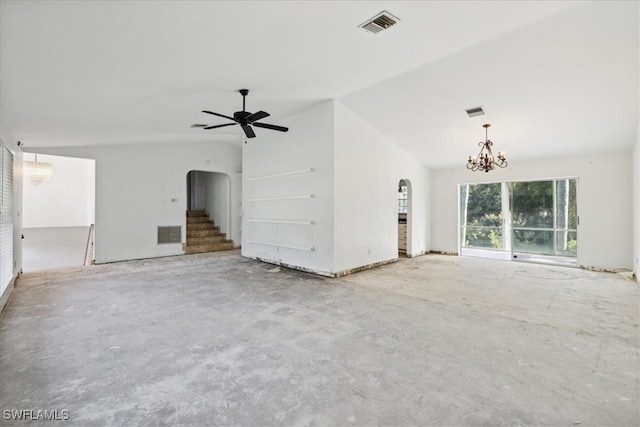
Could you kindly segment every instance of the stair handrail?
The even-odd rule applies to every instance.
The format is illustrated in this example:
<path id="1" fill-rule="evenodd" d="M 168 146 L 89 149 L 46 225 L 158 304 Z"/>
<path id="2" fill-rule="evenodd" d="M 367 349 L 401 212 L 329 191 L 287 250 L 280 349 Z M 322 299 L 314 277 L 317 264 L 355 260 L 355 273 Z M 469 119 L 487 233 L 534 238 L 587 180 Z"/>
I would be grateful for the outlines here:
<path id="1" fill-rule="evenodd" d="M 93 254 L 94 246 L 94 233 L 95 225 L 91 223 L 85 252 L 85 256 L 84 265 L 90 265 L 94 264 Z"/>

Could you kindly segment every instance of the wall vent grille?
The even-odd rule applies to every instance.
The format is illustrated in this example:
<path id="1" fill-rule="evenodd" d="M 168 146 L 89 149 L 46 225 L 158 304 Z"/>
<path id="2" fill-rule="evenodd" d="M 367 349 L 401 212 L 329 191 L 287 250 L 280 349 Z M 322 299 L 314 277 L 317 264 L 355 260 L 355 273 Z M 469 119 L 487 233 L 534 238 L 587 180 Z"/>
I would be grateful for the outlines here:
<path id="1" fill-rule="evenodd" d="M 158 244 L 181 243 L 181 226 L 158 226 Z"/>
<path id="2" fill-rule="evenodd" d="M 383 11 L 366 21 L 362 24 L 358 26 L 372 33 L 377 33 L 383 30 L 387 29 L 396 24 L 400 20 L 396 17 L 395 17 L 386 11 Z"/>
<path id="3" fill-rule="evenodd" d="M 473 117 L 480 116 L 485 114 L 484 110 L 482 106 L 478 106 L 480 107 L 476 107 L 468 109 L 466 111 L 469 116 L 469 117 Z"/>

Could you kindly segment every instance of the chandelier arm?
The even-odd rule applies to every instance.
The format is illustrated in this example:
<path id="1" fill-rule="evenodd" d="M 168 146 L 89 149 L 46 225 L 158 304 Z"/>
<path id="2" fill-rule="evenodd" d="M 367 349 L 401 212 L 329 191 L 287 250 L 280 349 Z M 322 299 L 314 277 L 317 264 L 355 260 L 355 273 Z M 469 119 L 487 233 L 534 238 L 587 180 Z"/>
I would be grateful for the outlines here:
<path id="1" fill-rule="evenodd" d="M 495 165 L 501 168 L 505 168 L 508 164 L 503 152 L 499 150 L 497 157 L 494 157 L 491 147 L 493 146 L 492 141 L 488 139 L 488 128 L 491 124 L 484 124 L 485 132 L 485 141 L 477 144 L 481 147 L 480 151 L 476 157 L 469 156 L 466 168 L 472 171 L 477 171 L 482 170 L 486 172 L 495 169 Z"/>

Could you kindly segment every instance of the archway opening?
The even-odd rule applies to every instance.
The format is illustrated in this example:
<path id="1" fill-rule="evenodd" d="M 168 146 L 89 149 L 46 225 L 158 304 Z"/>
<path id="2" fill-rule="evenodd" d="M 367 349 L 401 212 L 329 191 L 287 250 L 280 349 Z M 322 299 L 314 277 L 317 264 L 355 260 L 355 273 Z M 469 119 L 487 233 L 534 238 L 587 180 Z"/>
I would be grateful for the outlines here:
<path id="1" fill-rule="evenodd" d="M 399 180 L 397 191 L 397 211 L 398 233 L 398 257 L 410 257 L 412 252 L 411 251 L 411 209 L 412 205 L 411 196 L 411 184 L 409 180 L 405 178 Z"/>
<path id="2" fill-rule="evenodd" d="M 235 245 L 229 236 L 232 236 L 231 199 L 231 180 L 227 174 L 214 172 L 192 170 L 187 174 L 186 239 L 185 253 L 192 253 L 208 252 L 234 249 Z"/>

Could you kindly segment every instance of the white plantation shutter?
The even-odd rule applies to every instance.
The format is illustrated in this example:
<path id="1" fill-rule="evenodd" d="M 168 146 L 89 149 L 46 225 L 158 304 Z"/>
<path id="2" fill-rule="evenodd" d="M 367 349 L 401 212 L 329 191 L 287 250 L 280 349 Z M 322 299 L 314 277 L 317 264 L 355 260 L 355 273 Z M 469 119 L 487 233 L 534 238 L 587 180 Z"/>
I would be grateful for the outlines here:
<path id="1" fill-rule="evenodd" d="M 2 295 L 10 283 L 13 278 L 13 195 L 13 155 L 0 140 L 0 187 L 1 191 L 0 198 L 0 295 Z"/>

